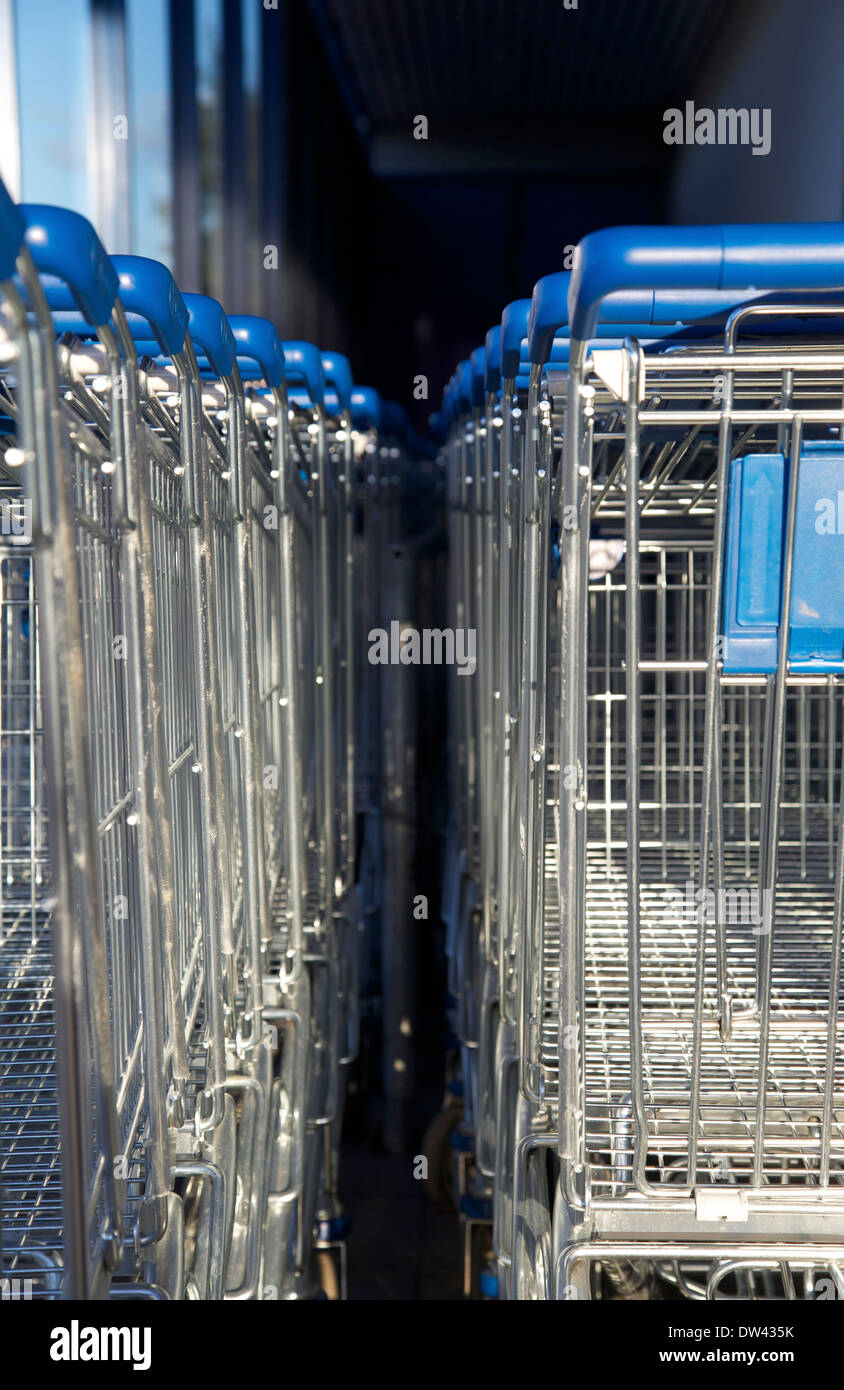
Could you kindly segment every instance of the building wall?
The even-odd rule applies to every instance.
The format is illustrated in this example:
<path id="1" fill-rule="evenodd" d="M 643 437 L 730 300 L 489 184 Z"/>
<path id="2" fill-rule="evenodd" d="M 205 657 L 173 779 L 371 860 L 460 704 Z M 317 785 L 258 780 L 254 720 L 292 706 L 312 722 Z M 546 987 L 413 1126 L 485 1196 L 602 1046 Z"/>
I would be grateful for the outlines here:
<path id="1" fill-rule="evenodd" d="M 668 200 L 672 220 L 686 223 L 728 221 L 837 220 L 844 209 L 844 82 L 841 75 L 844 50 L 844 5 L 841 0 L 766 0 L 755 6 L 738 7 L 695 92 L 677 93 L 676 105 L 693 98 L 696 107 L 768 107 L 771 111 L 771 152 L 757 157 L 746 147 L 682 147 Z"/>

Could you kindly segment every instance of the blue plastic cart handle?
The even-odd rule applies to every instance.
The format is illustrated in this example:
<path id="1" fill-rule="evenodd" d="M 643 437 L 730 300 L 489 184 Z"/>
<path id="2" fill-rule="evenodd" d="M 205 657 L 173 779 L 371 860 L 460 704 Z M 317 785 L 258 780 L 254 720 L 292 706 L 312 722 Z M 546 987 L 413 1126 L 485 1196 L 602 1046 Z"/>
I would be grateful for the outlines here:
<path id="1" fill-rule="evenodd" d="M 472 404 L 476 407 L 483 406 L 486 364 L 486 350 L 484 345 L 475 349 L 470 355 Z"/>
<path id="2" fill-rule="evenodd" d="M 189 327 L 191 338 L 206 356 L 212 370 L 221 378 L 230 376 L 233 372 L 236 358 L 236 342 L 227 318 L 219 302 L 209 296 L 194 294 L 185 294 L 184 300 L 189 316 Z"/>
<path id="3" fill-rule="evenodd" d="M 657 291 L 705 290 L 782 291 L 841 289 L 844 285 L 844 224 L 838 222 L 671 227 L 618 227 L 590 234 L 578 245 L 569 293 L 569 317 L 573 339 L 587 340 L 594 330 L 602 300 L 615 291 L 646 289 Z"/>
<path id="4" fill-rule="evenodd" d="M 559 272 L 542 278 L 534 285 L 527 325 L 528 355 L 531 363 L 540 365 L 546 362 L 551 351 L 553 341 L 558 329 L 568 325 L 567 299 L 571 275 L 567 272 Z"/>
<path id="5" fill-rule="evenodd" d="M 660 336 L 643 330 L 656 326 L 673 327 L 694 323 L 701 319 L 725 315 L 748 298 L 747 290 L 634 290 L 610 293 L 599 305 L 599 316 L 591 337 Z M 571 274 L 562 272 L 544 277 L 534 286 L 527 332 L 530 362 L 541 365 L 547 361 L 551 343 L 555 335 L 569 324 L 569 298 Z"/>
<path id="6" fill-rule="evenodd" d="M 441 410 L 430 414 L 428 420 L 428 428 L 430 436 L 435 443 L 442 445 L 446 440 L 448 428 L 448 423 L 444 413 Z"/>
<path id="7" fill-rule="evenodd" d="M 86 321 L 96 325 L 108 324 L 118 291 L 117 274 L 92 225 L 80 214 L 62 208 L 38 204 L 21 204 L 20 211 L 26 225 L 25 239 L 38 272 L 58 277 L 70 288 L 75 302 Z"/>
<path id="8" fill-rule="evenodd" d="M 355 385 L 351 398 L 352 421 L 355 428 L 365 430 L 371 428 L 380 429 L 381 403 L 379 393 L 372 387 Z"/>
<path id="9" fill-rule="evenodd" d="M 162 354 L 160 346 L 156 339 L 141 339 L 135 338 L 135 346 L 138 358 L 145 356 L 165 364 L 169 359 L 170 354 Z"/>
<path id="10" fill-rule="evenodd" d="M 531 299 L 521 299 L 509 303 L 502 312 L 501 327 L 500 366 L 502 379 L 512 379 L 517 375 L 521 349 L 521 344 L 527 333 L 527 326 L 531 305 Z"/>
<path id="11" fill-rule="evenodd" d="M 0 280 L 10 279 L 15 271 L 16 260 L 25 237 L 25 223 L 20 211 L 9 194 L 4 184 L 0 180 Z"/>
<path id="12" fill-rule="evenodd" d="M 42 285 L 46 301 L 51 311 L 53 323 L 56 333 L 71 332 L 81 339 L 97 337 L 97 328 L 85 319 L 76 307 L 71 291 L 65 286 L 53 280 Z"/>
<path id="13" fill-rule="evenodd" d="M 687 325 L 675 323 L 668 325 L 656 325 L 645 322 L 639 322 L 599 323 L 589 344 L 595 348 L 622 347 L 626 338 L 635 338 L 643 345 L 654 345 L 662 341 L 683 340 L 683 334 L 689 332 Z M 528 377 L 531 365 L 543 365 L 554 366 L 567 363 L 569 359 L 570 337 L 556 335 L 541 364 L 532 363 L 523 340 L 522 353 L 519 365 L 519 374 Z M 722 327 L 715 326 L 710 332 L 723 333 Z"/>
<path id="14" fill-rule="evenodd" d="M 473 397 L 472 388 L 472 365 L 470 359 L 465 359 L 458 364 L 457 373 L 457 391 L 458 407 L 461 412 L 467 412 L 471 410 Z"/>
<path id="15" fill-rule="evenodd" d="M 384 433 L 401 439 L 406 438 L 408 427 L 408 422 L 406 413 L 401 405 L 393 401 L 381 400 L 381 423 Z"/>
<path id="16" fill-rule="evenodd" d="M 485 368 L 485 389 L 487 393 L 495 393 L 500 389 L 501 373 L 500 363 L 501 351 L 501 326 L 499 324 L 489 329 L 486 335 L 485 344 L 486 357 Z"/>
<path id="17" fill-rule="evenodd" d="M 351 399 L 353 387 L 353 378 L 350 364 L 347 358 L 342 354 L 334 352 L 323 352 L 321 358 L 323 373 L 326 384 L 330 383 L 334 388 L 338 400 L 343 410 L 348 412 L 351 408 Z"/>
<path id="18" fill-rule="evenodd" d="M 274 326 L 269 319 L 251 315 L 233 315 L 228 317 L 228 322 L 235 341 L 235 349 L 238 360 L 243 359 L 257 363 L 268 386 L 278 388 L 283 384 L 285 377 L 285 361 L 281 343 Z"/>
<path id="19" fill-rule="evenodd" d="M 158 261 L 140 256 L 118 255 L 110 258 L 118 277 L 120 300 L 126 312 L 140 316 L 151 328 L 163 352 L 171 357 L 182 350 L 188 326 L 188 311 L 174 279 L 168 268 Z"/>
<path id="20" fill-rule="evenodd" d="M 311 401 L 314 405 L 322 405 L 324 400 L 324 377 L 319 349 L 312 344 L 302 341 L 287 340 L 282 342 L 285 366 L 285 375 L 288 381 L 304 383 L 310 395 Z"/>

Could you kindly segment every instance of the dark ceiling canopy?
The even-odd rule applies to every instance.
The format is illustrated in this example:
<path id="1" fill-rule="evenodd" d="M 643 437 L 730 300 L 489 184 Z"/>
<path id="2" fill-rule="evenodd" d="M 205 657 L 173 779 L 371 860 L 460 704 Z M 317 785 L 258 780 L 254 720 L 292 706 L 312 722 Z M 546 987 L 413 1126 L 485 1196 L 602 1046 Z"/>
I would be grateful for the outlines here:
<path id="1" fill-rule="evenodd" d="M 376 168 L 381 148 L 396 158 L 395 141 L 409 136 L 414 115 L 427 116 L 431 157 L 438 141 L 442 150 L 496 133 L 495 145 L 502 150 L 501 132 L 511 131 L 509 159 L 521 145 L 526 160 L 546 161 L 548 148 L 566 143 L 566 120 L 576 123 L 581 147 L 586 122 L 595 121 L 598 147 L 606 143 L 615 122 L 640 122 L 695 95 L 695 84 L 712 48 L 736 14 L 736 0 L 578 0 L 578 9 L 567 9 L 563 0 L 309 0 L 333 67 L 361 135 L 370 141 Z M 629 143 L 630 129 L 617 125 L 617 138 Z"/>

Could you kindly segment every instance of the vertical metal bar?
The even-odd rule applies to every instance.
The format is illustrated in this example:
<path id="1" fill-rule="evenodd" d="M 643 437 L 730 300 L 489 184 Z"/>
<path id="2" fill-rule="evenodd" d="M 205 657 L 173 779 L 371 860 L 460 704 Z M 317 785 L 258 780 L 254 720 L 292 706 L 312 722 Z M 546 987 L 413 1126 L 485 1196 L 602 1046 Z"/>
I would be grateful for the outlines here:
<path id="1" fill-rule="evenodd" d="M 304 928 L 303 915 L 306 884 L 306 832 L 302 817 L 303 781 L 301 761 L 303 738 L 298 686 L 300 661 L 296 619 L 295 519 L 293 491 L 297 485 L 296 470 L 289 444 L 286 388 L 282 387 L 274 392 L 277 423 L 273 440 L 273 457 L 280 530 L 279 582 L 280 586 L 281 652 L 281 687 L 279 699 L 283 714 L 284 789 L 288 893 L 287 908 L 290 920 L 289 958 L 285 970 L 292 984 L 301 974 L 304 949 Z"/>
<path id="2" fill-rule="evenodd" d="M 580 744 L 577 724 L 581 706 L 577 696 L 577 642 L 586 642 L 586 634 L 580 631 L 579 575 L 582 553 L 576 533 L 561 530 L 561 593 L 558 646 L 562 658 L 558 718 L 560 775 L 559 782 L 560 943 L 559 969 L 560 987 L 558 1053 L 559 1057 L 559 1148 L 561 1159 L 561 1195 L 570 1206 L 582 1202 L 583 1095 L 582 1082 L 583 1023 L 579 953 L 584 946 L 578 935 L 580 919 L 579 896 L 585 892 L 585 883 L 578 877 L 579 863 L 571 848 L 577 843 L 577 822 L 584 809 L 579 786 L 571 786 L 562 769 L 576 766 Z M 584 427 L 582 389 L 586 345 L 572 341 L 569 365 L 568 402 L 564 443 L 561 501 L 563 508 L 574 507 L 578 519 L 579 471 Z"/>
<path id="3" fill-rule="evenodd" d="M 641 651 L 640 574 L 639 532 L 640 528 L 640 452 L 638 414 L 640 368 L 639 349 L 629 338 L 624 345 L 627 357 L 628 385 L 625 419 L 625 539 L 626 559 L 625 652 L 625 764 L 629 1009 L 631 1060 L 632 1108 L 636 1126 L 634 1149 L 634 1168 L 638 1185 L 644 1185 L 648 1133 L 644 1099 L 643 1052 L 643 1003 L 641 981 L 641 877 L 639 832 L 640 806 L 641 721 L 639 660 Z"/>
<path id="4" fill-rule="evenodd" d="M 164 1201 L 170 1185 L 164 1090 L 165 1020 L 169 1024 L 176 1124 L 183 1118 L 185 1088 L 189 1072 L 186 1040 L 178 1006 L 180 986 L 176 961 L 176 934 L 172 844 L 165 741 L 156 632 L 148 460 L 141 456 L 135 426 L 139 416 L 139 394 L 131 335 L 120 310 L 115 313 L 115 327 L 125 355 L 120 372 L 120 400 L 112 405 L 114 424 L 120 426 L 119 461 L 125 507 L 117 507 L 121 531 L 121 577 L 124 585 L 128 643 L 137 656 L 129 665 L 129 754 L 137 828 L 141 935 L 146 945 L 141 964 L 149 1138 L 149 1173 L 145 1195 L 153 1219 L 143 1225 L 142 1240 L 160 1237 L 165 1221 Z"/>
<path id="5" fill-rule="evenodd" d="M 758 993 L 760 1017 L 756 1119 L 754 1139 L 753 1180 L 756 1186 L 762 1185 L 764 1169 L 767 1081 L 770 1035 L 770 1011 L 773 958 L 773 935 L 776 917 L 775 907 L 779 837 L 780 803 L 782 792 L 786 692 L 798 492 L 803 421 L 799 414 L 793 419 L 787 519 L 784 553 L 777 668 L 774 684 L 771 741 L 766 753 L 770 768 L 769 813 L 766 831 L 766 872 L 763 886 Z"/>
<path id="6" fill-rule="evenodd" d="M 613 716 L 612 682 L 613 628 L 613 610 L 615 606 L 615 591 L 612 584 L 611 576 L 608 572 L 604 577 L 605 618 L 604 625 L 604 790 L 605 871 L 608 878 L 612 871 L 612 828 Z"/>
<path id="7" fill-rule="evenodd" d="M 315 580 L 317 652 L 316 691 L 318 729 L 318 781 L 317 794 L 322 892 L 326 917 L 322 927 L 329 932 L 332 927 L 335 887 L 334 750 L 333 730 L 334 686 L 332 588 L 331 582 L 332 540 L 330 529 L 330 488 L 328 451 L 326 446 L 325 415 L 322 406 L 314 405 L 316 431 L 314 441 L 316 478 L 313 485 L 315 516 Z"/>
<path id="8" fill-rule="evenodd" d="M 190 603 L 192 612 L 193 673 L 196 684 L 196 745 L 200 793 L 201 879 L 205 985 L 204 993 L 209 1046 L 211 1110 L 203 1119 L 203 1127 L 213 1128 L 221 1118 L 226 1067 L 223 1023 L 220 942 L 231 928 L 232 910 L 226 818 L 224 811 L 218 655 L 215 630 L 210 615 L 213 591 L 213 571 L 210 538 L 208 458 L 200 423 L 199 374 L 191 344 L 186 340 L 185 352 L 173 358 L 180 377 L 181 449 L 193 512 L 188 529 Z"/>
<path id="9" fill-rule="evenodd" d="M 744 729 L 743 750 L 744 754 L 743 767 L 744 829 L 744 853 L 745 875 L 749 879 L 751 870 L 750 853 L 751 829 L 751 772 L 750 749 L 751 740 L 755 735 L 756 724 L 758 717 L 758 701 L 754 699 L 752 708 L 749 688 L 745 687 L 743 694 L 743 715 Z"/>
<path id="10" fill-rule="evenodd" d="M 707 923 L 706 892 L 710 871 L 710 854 L 712 838 L 722 827 L 719 743 L 720 739 L 720 647 L 719 640 L 726 526 L 726 500 L 731 430 L 730 414 L 733 398 L 733 371 L 729 368 L 724 375 L 723 401 L 719 423 L 715 513 L 708 616 L 706 656 L 707 660 L 701 799 L 699 871 L 701 891 L 697 914 L 693 1037 L 690 1091 L 687 1182 L 691 1188 L 696 1184 L 699 1132 Z M 723 924 L 718 923 L 719 983 L 726 970 L 726 962 L 719 959 L 723 954 Z"/>
<path id="11" fill-rule="evenodd" d="M 841 969 L 842 937 L 844 933 L 844 765 L 842 765 L 837 849 L 835 875 L 832 932 L 830 947 L 830 970 L 826 1051 L 824 1071 L 823 1106 L 819 1184 L 825 1187 L 830 1183 L 830 1151 L 834 1118 L 836 1054 L 838 1050 L 838 1027 Z M 834 762 L 834 744 L 830 749 L 830 757 Z M 833 809 L 830 803 L 830 819 L 833 819 Z"/>
<path id="12" fill-rule="evenodd" d="M 248 967 L 247 996 L 248 1032 L 242 1041 L 252 1050 L 262 1038 L 261 1016 L 263 964 L 262 946 L 268 927 L 268 909 L 262 822 L 262 784 L 257 742 L 261 723 L 257 694 L 255 576 L 252 533 L 252 480 L 249 451 L 246 446 L 243 388 L 236 364 L 231 378 L 224 381 L 229 409 L 228 443 L 230 471 L 238 493 L 234 500 L 234 541 L 235 630 L 240 726 L 244 905 Z"/>
<path id="13" fill-rule="evenodd" d="M 338 610 L 342 615 L 341 639 L 343 644 L 344 714 L 345 722 L 343 748 L 345 760 L 345 847 L 344 892 L 350 891 L 354 884 L 356 857 L 356 679 L 355 568 L 354 545 L 354 478 L 355 462 L 352 441 L 352 419 L 344 414 L 341 422 L 343 437 L 343 461 L 341 518 L 342 538 L 339 572 L 340 586 Z"/>
<path id="14" fill-rule="evenodd" d="M 499 500 L 499 610 L 498 683 L 499 687 L 498 738 L 500 753 L 500 794 L 498 824 L 498 908 L 499 992 L 501 1018 L 507 1025 L 515 1022 L 509 985 L 511 934 L 511 847 L 510 842 L 513 773 L 512 752 L 513 726 L 511 706 L 511 578 L 513 521 L 511 505 L 512 483 L 511 441 L 513 380 L 503 379 L 502 384 L 502 413 Z"/>
<path id="15" fill-rule="evenodd" d="M 808 798 L 809 788 L 808 780 L 809 742 L 809 730 L 806 688 L 801 687 L 798 693 L 797 730 L 799 773 L 800 872 L 801 879 L 805 880 L 807 873 Z"/>
<path id="16" fill-rule="evenodd" d="M 667 775 L 666 720 L 666 674 L 659 671 L 656 676 L 656 725 L 654 747 L 654 772 L 655 794 L 659 808 L 660 823 L 659 836 L 661 848 L 661 871 L 663 880 L 667 878 Z M 667 598 L 666 552 L 662 547 L 659 552 L 659 568 L 657 576 L 656 651 L 657 660 L 664 661 L 666 652 Z"/>
<path id="17" fill-rule="evenodd" d="M 828 876 L 832 879 L 834 872 L 835 815 L 834 802 L 834 784 L 836 761 L 836 722 L 835 683 L 830 679 L 827 689 L 827 733 L 828 755 L 827 780 L 827 807 L 828 827 L 827 838 Z"/>
<path id="18" fill-rule="evenodd" d="M 541 898 L 538 880 L 544 867 L 537 859 L 537 846 L 541 828 L 537 823 L 540 807 L 537 792 L 544 775 L 544 751 L 541 745 L 540 699 L 544 699 L 544 675 L 538 667 L 541 652 L 540 623 L 546 619 L 541 603 L 543 515 L 548 499 L 547 478 L 540 478 L 538 404 L 542 367 L 531 364 L 524 476 L 522 603 L 523 618 L 520 713 L 522 743 L 519 764 L 519 871 L 518 914 L 522 929 L 522 1003 L 520 1013 L 520 1087 L 527 1098 L 539 1102 L 542 1098 L 532 1079 L 532 1070 L 538 1063 L 536 1041 L 541 1029 L 542 925 L 539 916 Z"/>

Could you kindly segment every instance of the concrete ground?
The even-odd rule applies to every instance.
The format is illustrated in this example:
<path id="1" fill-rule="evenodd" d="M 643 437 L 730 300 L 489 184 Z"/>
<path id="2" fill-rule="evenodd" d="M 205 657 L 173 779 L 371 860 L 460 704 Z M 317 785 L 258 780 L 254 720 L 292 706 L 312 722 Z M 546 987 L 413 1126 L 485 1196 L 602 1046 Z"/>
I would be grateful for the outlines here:
<path id="1" fill-rule="evenodd" d="M 396 1156 L 373 1149 L 365 1140 L 344 1145 L 341 1160 L 341 1195 L 352 1224 L 348 1238 L 349 1300 L 376 1300 L 449 1301 L 461 1299 L 462 1259 L 461 1230 L 456 1214 L 437 1207 L 426 1194 L 424 1183 L 413 1178 L 413 1155 Z"/>

